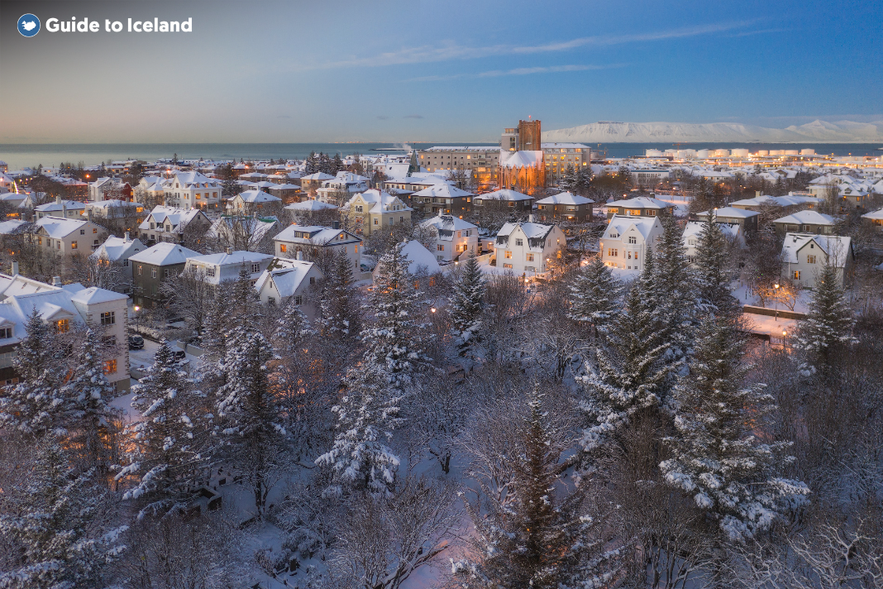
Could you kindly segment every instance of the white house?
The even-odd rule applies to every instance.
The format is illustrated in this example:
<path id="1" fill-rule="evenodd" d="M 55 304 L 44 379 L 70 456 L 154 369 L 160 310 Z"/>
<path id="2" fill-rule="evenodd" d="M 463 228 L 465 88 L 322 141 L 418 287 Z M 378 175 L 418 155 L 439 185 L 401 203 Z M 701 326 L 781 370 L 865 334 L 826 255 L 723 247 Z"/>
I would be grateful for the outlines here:
<path id="1" fill-rule="evenodd" d="M 308 260 L 318 255 L 323 251 L 334 253 L 342 250 L 347 256 L 356 272 L 360 270 L 360 252 L 361 238 L 354 234 L 339 228 L 331 228 L 319 226 L 303 226 L 294 224 L 287 227 L 274 237 L 275 249 L 276 256 L 280 258 L 291 258 Z"/>
<path id="2" fill-rule="evenodd" d="M 200 209 L 181 209 L 165 206 L 156 206 L 139 226 L 139 237 L 146 242 L 180 242 L 184 232 L 191 223 L 195 224 L 194 228 L 199 227 L 199 231 L 206 231 L 212 223 Z"/>
<path id="3" fill-rule="evenodd" d="M 37 229 L 35 237 L 37 244 L 59 255 L 72 255 L 83 251 L 87 256 L 102 243 L 108 233 L 104 228 L 88 220 L 78 220 L 55 217 L 45 217 L 38 220 L 36 224 Z"/>
<path id="4" fill-rule="evenodd" d="M 439 273 L 441 269 L 434 255 L 419 242 L 415 240 L 411 240 L 406 243 L 397 245 L 401 255 L 407 257 L 408 265 L 408 272 L 412 275 L 424 274 L 430 276 Z M 373 271 L 373 280 L 376 281 L 381 269 L 381 264 L 378 264 Z"/>
<path id="5" fill-rule="evenodd" d="M 881 209 L 876 211 L 864 214 L 861 218 L 868 224 L 875 228 L 878 231 L 883 232 L 883 209 Z"/>
<path id="6" fill-rule="evenodd" d="M 616 214 L 611 217 L 599 244 L 601 252 L 602 260 L 607 266 L 622 269 L 643 271 L 644 261 L 651 248 L 655 249 L 656 243 L 663 232 L 662 224 L 658 217 L 626 216 Z"/>
<path id="7" fill-rule="evenodd" d="M 219 181 L 194 171 L 186 172 L 177 171 L 164 182 L 165 205 L 187 209 L 194 208 L 203 208 L 209 206 L 216 206 L 219 202 L 223 187 Z"/>
<path id="8" fill-rule="evenodd" d="M 119 390 L 129 387 L 129 361 L 127 341 L 127 296 L 96 287 L 86 288 L 79 284 L 52 285 L 19 276 L 0 275 L 0 349 L 0 384 L 10 384 L 17 378 L 12 367 L 12 361 L 17 347 L 26 333 L 26 323 L 35 309 L 42 320 L 56 331 L 63 333 L 69 331 L 73 324 L 86 324 L 97 330 L 103 341 L 112 345 L 104 352 L 103 363 L 104 372 L 110 382 Z"/>
<path id="9" fill-rule="evenodd" d="M 811 210 L 802 210 L 774 220 L 772 222 L 779 234 L 792 233 L 798 233 L 833 234 L 837 221 L 834 217 Z"/>
<path id="10" fill-rule="evenodd" d="M 185 266 L 185 271 L 194 270 L 202 276 L 204 281 L 216 286 L 223 282 L 238 279 L 240 273 L 243 268 L 248 272 L 250 280 L 255 281 L 267 268 L 273 259 L 272 255 L 246 251 L 236 251 L 228 250 L 228 252 L 188 257 Z"/>
<path id="11" fill-rule="evenodd" d="M 479 255 L 478 244 L 478 227 L 472 224 L 452 215 L 439 215 L 421 222 L 421 226 L 426 228 L 433 227 L 437 232 L 435 243 L 434 253 L 439 262 L 451 262 L 460 258 L 468 257 L 470 252 Z"/>
<path id="12" fill-rule="evenodd" d="M 697 251 L 704 222 L 694 221 L 690 221 L 686 224 L 682 238 L 685 248 L 685 254 L 688 260 L 693 263 L 697 255 Z M 725 223 L 719 222 L 718 225 L 727 239 L 741 246 L 745 245 L 742 228 L 738 223 Z"/>
<path id="13" fill-rule="evenodd" d="M 251 214 L 255 212 L 259 212 L 263 209 L 270 209 L 274 207 L 281 207 L 282 200 L 279 198 L 261 190 L 256 189 L 242 192 L 231 198 L 229 208 L 232 212 L 242 214 Z"/>
<path id="14" fill-rule="evenodd" d="M 344 201 L 349 199 L 352 195 L 369 189 L 368 178 L 354 173 L 341 171 L 333 178 L 321 181 L 321 187 L 317 189 L 317 199 L 323 202 L 334 204 L 338 204 L 338 194 L 345 194 Z"/>
<path id="15" fill-rule="evenodd" d="M 262 303 L 267 304 L 282 304 L 293 297 L 295 304 L 300 305 L 304 304 L 305 297 L 310 287 L 318 283 L 322 276 L 321 272 L 316 264 L 302 260 L 282 259 L 275 258 L 271 263 L 260 275 L 255 283 L 255 288 Z"/>
<path id="16" fill-rule="evenodd" d="M 566 246 L 566 238 L 562 230 L 556 225 L 548 225 L 528 222 L 526 223 L 505 223 L 497 234 L 495 245 L 497 266 L 511 270 L 517 274 L 536 275 L 548 271 L 552 260 L 560 258 L 563 250 Z"/>
<path id="17" fill-rule="evenodd" d="M 129 257 L 148 248 L 138 239 L 132 240 L 128 231 L 123 238 L 116 237 L 112 235 L 94 251 L 90 257 L 108 262 L 119 262 L 124 266 L 129 266 Z"/>
<path id="18" fill-rule="evenodd" d="M 83 219 L 86 208 L 85 203 L 77 201 L 63 200 L 58 196 L 56 201 L 37 206 L 34 210 L 36 219 L 40 219 L 51 216 L 59 218 L 76 219 Z"/>
<path id="19" fill-rule="evenodd" d="M 823 267 L 829 259 L 836 269 L 839 281 L 842 287 L 851 273 L 854 259 L 854 253 L 850 237 L 793 233 L 787 233 L 785 237 L 782 248 L 782 259 L 783 263 L 782 276 L 790 280 L 797 286 L 810 288 L 814 287 Z"/>

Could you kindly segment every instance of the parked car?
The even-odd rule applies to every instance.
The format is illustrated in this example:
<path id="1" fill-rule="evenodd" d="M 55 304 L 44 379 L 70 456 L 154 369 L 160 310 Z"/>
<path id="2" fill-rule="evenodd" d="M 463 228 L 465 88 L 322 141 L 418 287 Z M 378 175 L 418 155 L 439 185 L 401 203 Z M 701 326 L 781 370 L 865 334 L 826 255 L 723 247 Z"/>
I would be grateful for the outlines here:
<path id="1" fill-rule="evenodd" d="M 139 335 L 133 335 L 128 337 L 128 346 L 130 350 L 139 350 L 144 348 L 144 339 Z"/>

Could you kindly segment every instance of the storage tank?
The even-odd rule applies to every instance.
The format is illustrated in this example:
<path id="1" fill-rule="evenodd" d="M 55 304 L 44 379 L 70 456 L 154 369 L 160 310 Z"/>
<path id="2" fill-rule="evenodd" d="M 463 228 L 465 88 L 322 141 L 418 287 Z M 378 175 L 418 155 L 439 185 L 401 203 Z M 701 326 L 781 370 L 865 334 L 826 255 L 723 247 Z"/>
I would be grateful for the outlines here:
<path id="1" fill-rule="evenodd" d="M 770 154 L 769 150 L 758 150 L 755 155 L 759 157 L 766 157 L 770 155 Z"/>
<path id="2" fill-rule="evenodd" d="M 800 151 L 800 155 L 811 156 L 816 154 L 816 153 L 814 149 L 803 149 L 801 150 Z"/>
<path id="3" fill-rule="evenodd" d="M 734 157 L 748 157 L 749 155 L 749 150 L 747 149 L 733 149 L 730 154 Z"/>

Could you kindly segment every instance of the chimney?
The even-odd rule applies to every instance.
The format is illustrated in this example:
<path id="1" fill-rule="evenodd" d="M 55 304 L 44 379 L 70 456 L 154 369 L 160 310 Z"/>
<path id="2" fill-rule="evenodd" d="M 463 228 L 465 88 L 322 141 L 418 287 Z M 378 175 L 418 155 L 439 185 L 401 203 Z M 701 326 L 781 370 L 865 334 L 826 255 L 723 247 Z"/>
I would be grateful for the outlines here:
<path id="1" fill-rule="evenodd" d="M 130 232 L 128 231 L 126 231 L 124 235 L 124 239 L 126 243 L 128 243 L 132 241 L 130 236 Z"/>
<path id="2" fill-rule="evenodd" d="M 16 277 L 19 273 L 19 262 L 17 261 L 13 261 L 12 264 L 12 275 Z"/>
<path id="3" fill-rule="evenodd" d="M 529 214 L 528 217 L 528 223 L 534 223 L 534 216 L 533 214 Z"/>
<path id="4" fill-rule="evenodd" d="M 62 284 L 60 276 L 53 276 L 52 286 L 59 287 L 59 289 L 62 285 Z"/>
<path id="5" fill-rule="evenodd" d="M 302 261 L 303 261 L 303 254 L 302 250 L 298 250 L 296 253 L 296 259 Z"/>
<path id="6" fill-rule="evenodd" d="M 89 222 L 92 222 L 93 220 L 93 210 L 92 208 L 88 208 L 87 213 L 87 217 Z"/>
<path id="7" fill-rule="evenodd" d="M 226 254 L 228 255 L 232 255 L 233 253 L 233 248 L 231 247 L 227 247 L 226 250 Z"/>
<path id="8" fill-rule="evenodd" d="M 761 191 L 756 191 L 756 196 L 758 199 L 761 195 Z"/>
<path id="9" fill-rule="evenodd" d="M 62 199 L 61 195 L 57 195 L 56 198 L 56 204 L 62 204 Z"/>

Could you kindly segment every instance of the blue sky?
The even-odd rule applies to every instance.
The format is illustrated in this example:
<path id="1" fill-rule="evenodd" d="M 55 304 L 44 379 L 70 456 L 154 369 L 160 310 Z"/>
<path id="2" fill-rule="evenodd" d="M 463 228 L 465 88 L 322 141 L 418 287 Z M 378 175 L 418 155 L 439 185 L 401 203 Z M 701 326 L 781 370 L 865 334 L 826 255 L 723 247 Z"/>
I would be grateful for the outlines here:
<path id="1" fill-rule="evenodd" d="M 883 120 L 883 2 L 571 2 L 376 0 L 370 1 L 152 1 L 4 0 L 0 5 L 0 76 L 6 89 L 0 95 L 0 142 L 240 142 L 387 141 L 496 141 L 501 129 L 531 115 L 549 130 L 604 120 L 702 122 L 734 121 L 778 127 L 822 119 Z M 44 22 L 50 17 L 194 19 L 190 34 L 47 33 Z M 43 20 L 45 30 L 30 40 L 13 31 L 19 15 L 31 11 Z"/>

